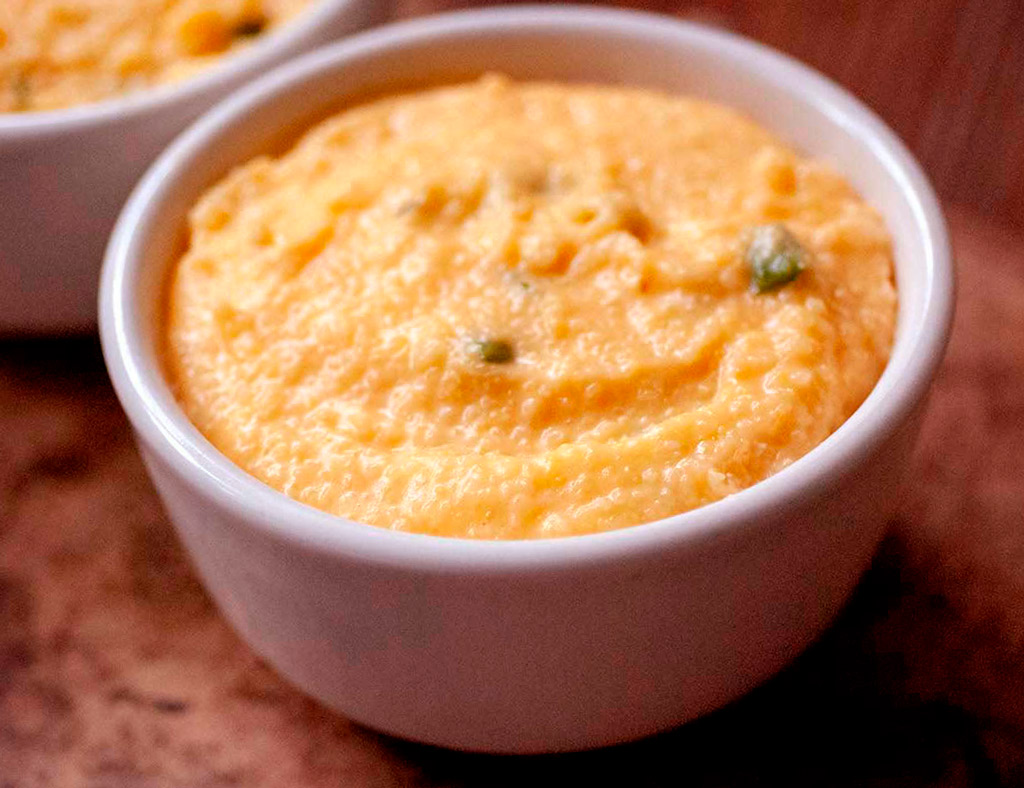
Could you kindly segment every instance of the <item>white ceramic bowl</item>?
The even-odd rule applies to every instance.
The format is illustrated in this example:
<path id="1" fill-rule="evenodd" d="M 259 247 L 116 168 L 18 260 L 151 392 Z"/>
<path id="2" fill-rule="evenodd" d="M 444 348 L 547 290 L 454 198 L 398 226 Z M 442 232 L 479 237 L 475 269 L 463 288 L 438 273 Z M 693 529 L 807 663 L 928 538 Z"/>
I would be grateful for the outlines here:
<path id="1" fill-rule="evenodd" d="M 380 5 L 376 0 L 315 0 L 311 8 L 283 27 L 262 37 L 244 52 L 229 56 L 209 70 L 179 84 L 162 86 L 123 98 L 53 111 L 34 113 L 0 113 L 0 334 L 92 329 L 96 322 L 96 287 L 105 244 L 124 201 L 148 165 L 176 135 L 228 93 L 276 65 L 375 21 Z"/>
<path id="2" fill-rule="evenodd" d="M 715 30 L 652 16 L 606 10 L 528 7 L 452 14 L 381 28 L 295 61 L 231 97 L 180 137 L 152 168 L 127 204 L 110 244 L 101 287 L 101 333 L 109 369 L 157 488 L 211 594 L 245 640 L 295 684 L 355 721 L 403 737 L 472 751 L 531 752 L 587 748 L 643 736 L 681 723 L 737 697 L 785 665 L 829 623 L 868 564 L 895 505 L 926 393 L 947 341 L 953 304 L 953 277 L 944 220 L 927 181 L 896 137 L 859 102 L 813 71 L 752 42 Z M 884 215 L 894 238 L 900 304 L 896 344 L 884 375 L 862 407 L 828 440 L 778 475 L 717 503 L 662 521 L 613 532 L 543 541 L 485 542 L 399 533 L 346 521 L 304 506 L 257 482 L 218 453 L 183 416 L 161 374 L 156 351 L 163 280 L 182 244 L 186 211 L 200 193 L 230 167 L 280 143 L 313 118 L 365 94 L 472 76 L 495 69 L 516 77 L 631 83 L 706 97 L 740 108 L 805 152 L 831 160 Z"/>

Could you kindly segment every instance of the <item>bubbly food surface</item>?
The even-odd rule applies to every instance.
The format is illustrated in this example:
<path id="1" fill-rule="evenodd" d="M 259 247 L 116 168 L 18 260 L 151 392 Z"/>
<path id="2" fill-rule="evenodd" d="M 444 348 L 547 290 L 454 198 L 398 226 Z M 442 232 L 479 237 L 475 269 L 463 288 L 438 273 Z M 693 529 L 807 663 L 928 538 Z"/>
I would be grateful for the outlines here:
<path id="1" fill-rule="evenodd" d="M 473 83 L 389 98 L 345 111 L 315 127 L 281 159 L 257 158 L 234 171 L 205 194 L 191 213 L 188 248 L 169 281 L 166 357 L 169 377 L 187 414 L 210 441 L 243 469 L 301 502 L 365 523 L 406 531 L 479 538 L 534 538 L 595 532 L 641 524 L 698 507 L 754 484 L 799 458 L 833 432 L 865 399 L 887 362 L 897 310 L 889 237 L 879 216 L 831 168 L 796 155 L 761 127 L 722 106 L 641 89 L 531 83 L 488 77 Z M 778 236 L 803 257 L 767 259 L 768 288 L 752 287 L 750 233 L 767 226 L 761 246 Z"/>
<path id="2" fill-rule="evenodd" d="M 303 10 L 313 0 L 0 0 L 0 112 L 22 112 L 51 110 L 113 98 L 163 83 L 175 82 L 209 66 L 227 53 L 236 51 Z"/>

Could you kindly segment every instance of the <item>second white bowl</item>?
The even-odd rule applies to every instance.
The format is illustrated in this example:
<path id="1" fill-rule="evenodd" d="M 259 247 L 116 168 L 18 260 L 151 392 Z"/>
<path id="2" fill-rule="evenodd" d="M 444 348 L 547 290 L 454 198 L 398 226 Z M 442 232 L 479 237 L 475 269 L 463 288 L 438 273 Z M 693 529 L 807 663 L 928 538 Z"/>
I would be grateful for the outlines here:
<path id="1" fill-rule="evenodd" d="M 309 9 L 281 29 L 269 32 L 245 51 L 228 57 L 207 71 L 181 83 L 156 87 L 125 98 L 40 113 L 0 113 L 0 334 L 88 330 L 96 323 L 96 285 L 107 239 L 125 199 L 152 160 L 185 127 L 231 91 L 282 62 L 376 21 L 380 6 L 377 0 L 315 0 Z"/>

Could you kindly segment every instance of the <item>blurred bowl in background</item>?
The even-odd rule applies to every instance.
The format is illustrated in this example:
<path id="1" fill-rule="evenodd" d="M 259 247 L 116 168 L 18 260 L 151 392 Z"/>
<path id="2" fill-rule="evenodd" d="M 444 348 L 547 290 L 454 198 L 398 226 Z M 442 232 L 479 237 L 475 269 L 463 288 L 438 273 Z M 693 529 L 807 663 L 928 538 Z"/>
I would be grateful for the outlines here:
<path id="1" fill-rule="evenodd" d="M 0 334 L 59 332 L 93 329 L 96 321 L 96 287 L 106 242 L 125 198 L 152 160 L 182 129 L 234 89 L 288 59 L 377 21 L 381 5 L 375 0 L 314 0 L 308 9 L 280 28 L 271 30 L 243 51 L 224 57 L 223 61 L 182 82 L 154 87 L 122 98 L 46 112 L 0 113 Z"/>

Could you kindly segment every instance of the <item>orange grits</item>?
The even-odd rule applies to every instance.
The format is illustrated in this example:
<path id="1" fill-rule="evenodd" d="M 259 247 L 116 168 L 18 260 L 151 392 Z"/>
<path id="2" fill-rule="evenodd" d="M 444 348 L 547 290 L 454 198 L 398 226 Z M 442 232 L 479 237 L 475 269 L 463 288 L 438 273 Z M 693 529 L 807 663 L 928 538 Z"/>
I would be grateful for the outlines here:
<path id="1" fill-rule="evenodd" d="M 759 126 L 722 106 L 641 89 L 516 82 L 489 76 L 477 82 L 390 98 L 345 111 L 313 128 L 286 156 L 250 160 L 208 191 L 192 210 L 188 249 L 170 278 L 166 332 L 167 371 L 183 409 L 208 439 L 242 469 L 301 502 L 351 519 L 395 530 L 492 539 L 554 537 L 627 527 L 693 509 L 750 486 L 795 461 L 839 427 L 871 391 L 888 359 L 897 311 L 889 236 L 880 217 L 828 166 L 800 157 Z"/>
<path id="2" fill-rule="evenodd" d="M 239 50 L 266 31 L 287 21 L 309 5 L 311 0 L 0 0 L 0 112 L 46 111 L 113 98 L 159 84 L 178 81 L 209 66 L 225 55 Z"/>

